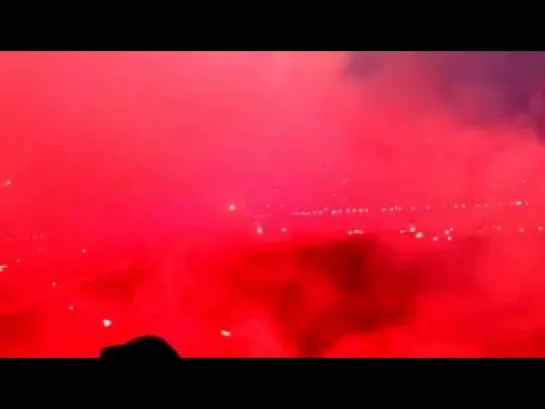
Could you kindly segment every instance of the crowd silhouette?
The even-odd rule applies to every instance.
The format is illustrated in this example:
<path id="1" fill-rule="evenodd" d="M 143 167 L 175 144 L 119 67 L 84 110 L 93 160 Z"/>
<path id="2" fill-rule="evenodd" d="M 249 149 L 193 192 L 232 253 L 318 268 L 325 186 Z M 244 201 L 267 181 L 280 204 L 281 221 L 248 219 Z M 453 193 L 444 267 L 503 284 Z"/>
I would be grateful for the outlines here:
<path id="1" fill-rule="evenodd" d="M 143 336 L 134 339 L 125 344 L 106 347 L 101 352 L 101 359 L 109 361 L 141 360 L 152 361 L 169 361 L 179 358 L 178 354 L 176 352 L 167 342 L 160 338 L 152 336 Z"/>

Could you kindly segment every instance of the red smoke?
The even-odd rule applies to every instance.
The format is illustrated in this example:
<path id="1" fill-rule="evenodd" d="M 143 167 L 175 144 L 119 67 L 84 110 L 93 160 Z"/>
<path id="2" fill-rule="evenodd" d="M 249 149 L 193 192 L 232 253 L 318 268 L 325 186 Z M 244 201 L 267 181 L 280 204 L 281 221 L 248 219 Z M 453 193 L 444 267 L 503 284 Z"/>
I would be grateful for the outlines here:
<path id="1" fill-rule="evenodd" d="M 340 52 L 64 53 L 20 53 L 0 52 L 0 81 L 3 91 L 0 149 L 0 179 L 8 180 L 0 191 L 4 243 L 0 263 L 7 266 L 1 277 L 0 354 L 18 356 L 96 355 L 101 345 L 152 332 L 165 337 L 185 356 L 538 356 L 545 348 L 543 239 L 536 228 L 545 223 L 541 210 L 545 188 L 541 175 L 545 157 L 528 113 L 506 116 L 490 121 L 468 121 L 469 114 L 484 106 L 492 112 L 498 93 L 474 82 L 458 84 L 448 98 L 441 90 L 449 53 L 384 53 L 379 71 L 355 80 L 344 73 L 349 56 Z M 327 218 L 306 221 L 304 236 L 291 234 L 291 211 L 335 206 L 376 209 L 411 205 L 432 207 L 428 213 L 400 214 L 394 221 L 369 213 L 366 238 L 351 240 L 332 238 Z M 286 213 L 280 219 L 288 234 L 277 243 L 265 228 L 260 237 L 251 216 L 270 201 L 273 190 L 279 188 Z M 424 240 L 398 232 L 410 223 L 422 229 Z M 454 241 L 432 241 L 430 237 L 451 226 Z M 503 225 L 502 233 L 476 233 L 477 226 Z M 457 203 L 468 207 L 463 213 L 432 210 Z M 518 211 L 503 205 L 513 201 L 525 203 Z M 43 240 L 28 239 L 29 234 L 45 234 Z M 486 202 L 486 211 L 474 206 Z"/>

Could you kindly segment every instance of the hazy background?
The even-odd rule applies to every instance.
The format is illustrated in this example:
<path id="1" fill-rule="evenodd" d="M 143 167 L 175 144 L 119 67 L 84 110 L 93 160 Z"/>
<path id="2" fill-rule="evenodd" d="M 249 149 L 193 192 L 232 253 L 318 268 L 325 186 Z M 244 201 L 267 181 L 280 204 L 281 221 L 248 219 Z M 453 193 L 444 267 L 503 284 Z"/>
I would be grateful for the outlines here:
<path id="1" fill-rule="evenodd" d="M 0 57 L 0 182 L 0 220 L 2 232 L 55 231 L 69 243 L 72 236 L 95 234 L 104 246 L 128 245 L 170 229 L 175 219 L 189 236 L 196 228 L 212 235 L 222 229 L 228 205 L 235 202 L 243 213 L 248 202 L 263 202 L 273 187 L 280 187 L 285 201 L 295 208 L 329 200 L 342 180 L 344 193 L 369 208 L 399 204 L 506 202 L 518 199 L 532 204 L 524 208 L 527 229 L 545 222 L 541 212 L 544 195 L 542 130 L 543 116 L 543 52 L 211 52 L 195 53 L 143 52 L 1 52 Z M 537 355 L 543 353 L 543 250 L 535 237 L 523 241 L 517 234 L 488 242 L 457 237 L 452 251 L 437 253 L 432 263 L 425 253 L 404 252 L 386 240 L 380 244 L 397 250 L 383 257 L 401 272 L 421 255 L 416 273 L 425 277 L 415 286 L 398 285 L 401 292 L 411 292 L 402 325 L 389 322 L 339 350 L 337 354 L 398 353 L 399 342 L 412 348 L 408 355 L 433 351 L 430 345 L 472 345 L 463 351 L 507 351 Z M 270 291 L 270 281 L 278 271 L 293 274 L 284 280 L 300 285 L 300 306 L 286 301 L 284 307 L 307 313 L 293 316 L 296 328 L 346 299 L 374 299 L 374 288 L 365 293 L 331 285 L 319 274 L 320 262 L 300 269 L 253 264 L 241 255 L 240 268 L 221 269 L 230 258 L 211 260 L 205 250 L 202 257 L 211 265 L 189 266 L 159 249 L 148 270 L 149 280 L 135 305 L 155 308 L 145 321 L 145 310 L 133 320 L 149 323 L 176 310 L 169 307 L 184 299 L 183 319 L 167 321 L 189 337 L 181 337 L 185 351 L 207 355 L 218 353 L 215 346 L 205 349 L 206 342 L 216 342 L 225 324 L 247 337 L 253 355 L 288 355 L 278 330 L 283 322 L 274 319 L 274 306 L 268 309 L 244 292 L 253 285 Z M 398 300 L 395 277 L 375 275 L 380 301 Z M 469 211 L 465 213 L 475 225 L 509 219 L 509 214 Z M 44 325 L 44 334 L 61 333 L 66 324 L 55 316 Z M 285 256 L 287 266 L 307 244 L 291 243 L 295 248 Z M 364 273 L 382 272 L 380 256 Z M 123 288 L 135 277 L 130 277 L 116 286 Z M 271 247 L 272 259 L 283 252 Z M 165 278 L 182 281 L 176 288 Z M 434 227 L 444 227 L 439 216 Z M 225 318 L 231 307 L 235 318 Z M 331 328 L 319 328 L 327 335 Z"/>
<path id="2" fill-rule="evenodd" d="M 166 219 L 178 213 L 213 210 L 230 202 L 258 196 L 276 185 L 302 196 L 319 196 L 321 189 L 347 177 L 362 179 L 360 184 L 396 186 L 394 196 L 427 194 L 442 195 L 472 194 L 490 182 L 491 174 L 508 166 L 520 167 L 516 155 L 503 164 L 492 163 L 502 146 L 515 144 L 518 151 L 541 131 L 544 52 L 227 52 L 211 53 L 127 52 L 4 52 L 0 54 L 0 81 L 3 97 L 0 113 L 0 174 L 14 182 L 13 195 L 25 195 L 15 206 L 18 213 L 26 209 L 34 220 L 57 218 L 72 226 L 85 222 L 85 212 L 142 221 L 160 213 Z M 421 192 L 405 186 L 419 181 Z M 436 167 L 436 176 L 430 175 L 429 167 Z M 419 167 L 409 166 L 407 161 L 419 162 Z M 467 179 L 467 171 L 473 173 L 471 184 Z M 482 174 L 485 181 L 475 182 Z"/>

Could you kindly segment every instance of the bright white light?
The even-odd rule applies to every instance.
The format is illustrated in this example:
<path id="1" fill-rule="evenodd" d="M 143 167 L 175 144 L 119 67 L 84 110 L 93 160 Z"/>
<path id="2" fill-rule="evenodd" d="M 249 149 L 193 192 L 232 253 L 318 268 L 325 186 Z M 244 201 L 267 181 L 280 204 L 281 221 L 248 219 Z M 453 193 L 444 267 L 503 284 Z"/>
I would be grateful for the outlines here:
<path id="1" fill-rule="evenodd" d="M 110 327 L 112 325 L 112 321 L 108 319 L 103 319 L 102 321 L 102 325 L 106 328 Z"/>
<path id="2" fill-rule="evenodd" d="M 220 332 L 221 336 L 225 337 L 229 337 L 231 336 L 231 332 L 227 330 L 223 330 Z"/>
<path id="3" fill-rule="evenodd" d="M 419 232 L 415 234 L 415 237 L 418 239 L 422 239 L 423 237 L 423 233 L 421 232 Z"/>
<path id="4" fill-rule="evenodd" d="M 0 273 L 2 273 L 6 270 L 8 266 L 6 265 L 0 265 Z"/>
<path id="5" fill-rule="evenodd" d="M 232 212 L 236 211 L 237 209 L 236 205 L 235 204 L 231 204 L 228 206 L 228 210 Z"/>
<path id="6" fill-rule="evenodd" d="M 281 232 L 284 233 L 286 233 L 287 229 L 285 228 L 281 228 Z"/>

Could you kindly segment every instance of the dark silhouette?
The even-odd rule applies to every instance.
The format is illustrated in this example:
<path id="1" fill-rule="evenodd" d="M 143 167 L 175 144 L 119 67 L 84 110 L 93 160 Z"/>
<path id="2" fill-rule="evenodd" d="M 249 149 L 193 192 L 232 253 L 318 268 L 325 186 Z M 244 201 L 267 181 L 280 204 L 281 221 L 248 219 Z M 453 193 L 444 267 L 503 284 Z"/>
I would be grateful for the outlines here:
<path id="1" fill-rule="evenodd" d="M 179 357 L 175 350 L 165 341 L 160 338 L 151 336 L 143 336 L 130 341 L 127 344 L 107 347 L 102 349 L 101 354 L 101 358 L 107 360 L 142 360 L 165 361 L 177 360 Z"/>

